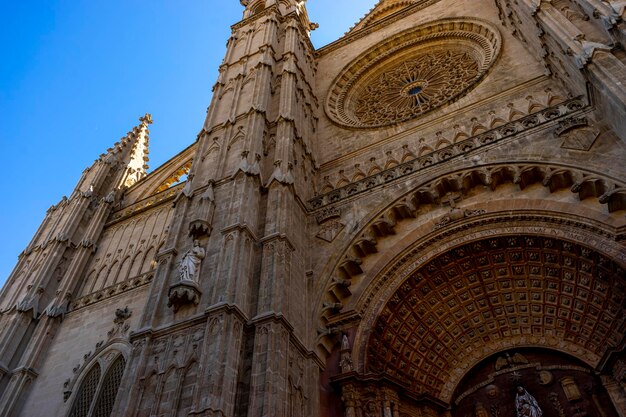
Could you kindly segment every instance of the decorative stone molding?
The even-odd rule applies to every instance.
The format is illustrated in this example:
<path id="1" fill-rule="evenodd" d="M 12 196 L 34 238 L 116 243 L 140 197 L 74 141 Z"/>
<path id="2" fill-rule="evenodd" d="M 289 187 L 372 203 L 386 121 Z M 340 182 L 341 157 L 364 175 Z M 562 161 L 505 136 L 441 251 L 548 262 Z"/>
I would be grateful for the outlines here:
<path id="1" fill-rule="evenodd" d="M 560 122 L 555 131 L 556 135 L 563 140 L 561 147 L 564 148 L 584 151 L 588 151 L 593 145 L 600 134 L 600 129 L 588 125 L 586 117 L 571 117 Z"/>
<path id="2" fill-rule="evenodd" d="M 360 24 L 367 16 L 362 19 L 343 37 L 323 47 L 316 51 L 316 55 L 319 56 L 329 53 L 343 47 L 384 27 L 400 20 L 410 15 L 426 8 L 436 3 L 441 0 L 417 0 L 413 4 L 398 12 L 379 20 L 372 22 L 365 27 L 360 27 Z"/>
<path id="3" fill-rule="evenodd" d="M 467 18 L 463 19 L 445 19 L 405 31 L 371 48 L 343 70 L 331 88 L 325 104 L 326 113 L 333 121 L 345 127 L 360 128 L 372 128 L 386 126 L 411 119 L 460 97 L 481 79 L 498 56 L 501 45 L 500 34 L 494 26 L 481 20 Z M 437 44 L 437 53 L 430 50 L 431 45 Z"/>
<path id="4" fill-rule="evenodd" d="M 154 275 L 154 270 L 108 287 L 96 292 L 87 295 L 77 299 L 71 304 L 71 312 L 104 300 L 109 298 L 144 286 L 152 282 Z"/>
<path id="5" fill-rule="evenodd" d="M 120 221 L 164 203 L 171 201 L 179 194 L 184 186 L 184 182 L 183 184 L 179 184 L 157 194 L 114 212 L 110 217 L 106 226 L 109 226 L 111 223 Z"/>
<path id="6" fill-rule="evenodd" d="M 184 305 L 189 304 L 198 305 L 202 293 L 199 288 L 198 284 L 193 281 L 185 280 L 187 281 L 181 281 L 170 286 L 168 293 L 168 302 L 167 306 L 173 308 L 174 312 L 176 312 Z"/>
<path id="7" fill-rule="evenodd" d="M 331 219 L 335 219 L 341 217 L 341 211 L 339 208 L 333 207 L 328 207 L 323 209 L 316 213 L 316 219 L 318 224 L 321 224 Z"/>
<path id="8" fill-rule="evenodd" d="M 311 199 L 308 203 L 312 210 L 319 209 L 352 197 L 364 192 L 415 174 L 425 168 L 440 164 L 458 156 L 485 146 L 493 144 L 531 129 L 548 123 L 563 116 L 574 113 L 584 108 L 585 104 L 581 98 L 574 98 L 558 105 L 551 107 L 469 138 L 462 141 L 437 150 L 376 173 Z"/>
<path id="9" fill-rule="evenodd" d="M 316 235 L 316 237 L 329 243 L 333 241 L 345 227 L 346 225 L 337 220 L 331 220 L 331 221 L 324 223 Z"/>

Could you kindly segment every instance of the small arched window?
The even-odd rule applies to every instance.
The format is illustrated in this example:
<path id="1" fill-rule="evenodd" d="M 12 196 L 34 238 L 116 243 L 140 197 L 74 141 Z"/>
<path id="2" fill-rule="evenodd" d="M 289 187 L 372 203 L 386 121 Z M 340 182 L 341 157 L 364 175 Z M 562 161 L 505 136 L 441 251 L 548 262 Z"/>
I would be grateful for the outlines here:
<path id="1" fill-rule="evenodd" d="M 96 363 L 85 377 L 82 383 L 68 417 L 110 417 L 121 382 L 126 364 L 124 357 L 120 354 L 108 368 L 103 377 L 100 365 Z"/>
<path id="2" fill-rule="evenodd" d="M 123 375 L 126 363 L 122 355 L 120 355 L 111 366 L 102 382 L 97 401 L 92 414 L 93 417 L 109 417 L 111 414 Z"/>
<path id="3" fill-rule="evenodd" d="M 87 417 L 97 389 L 101 374 L 100 364 L 95 364 L 89 372 L 83 381 L 71 411 L 68 417 Z"/>

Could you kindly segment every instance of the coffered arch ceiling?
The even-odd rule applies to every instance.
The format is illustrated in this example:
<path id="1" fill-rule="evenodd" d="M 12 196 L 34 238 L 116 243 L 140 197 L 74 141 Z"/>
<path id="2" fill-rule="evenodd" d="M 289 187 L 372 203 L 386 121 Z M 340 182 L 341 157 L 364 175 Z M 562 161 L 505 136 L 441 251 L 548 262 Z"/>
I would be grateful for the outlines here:
<path id="1" fill-rule="evenodd" d="M 558 238 L 526 234 L 485 238 L 458 246 L 434 258 L 415 271 L 398 287 L 379 313 L 368 335 L 364 371 L 370 373 L 385 373 L 399 380 L 413 392 L 429 394 L 447 402 L 456 385 L 466 371 L 485 357 L 507 348 L 525 346 L 542 346 L 566 352 L 595 367 L 606 352 L 623 344 L 626 331 L 626 277 L 623 267 L 590 247 Z"/>
<path id="2" fill-rule="evenodd" d="M 594 234 L 605 236 L 611 242 L 624 240 L 624 222 L 620 212 L 626 209 L 626 189 L 621 182 L 579 169 L 530 165 L 496 164 L 492 166 L 475 167 L 444 175 L 410 187 L 407 192 L 374 212 L 340 243 L 346 248 L 330 261 L 322 275 L 329 278 L 319 281 L 320 299 L 314 315 L 321 325 L 334 325 L 336 314 L 348 305 L 362 313 L 374 294 L 361 295 L 362 288 L 377 280 L 373 277 L 386 267 L 382 264 L 391 247 L 395 252 L 393 258 L 406 249 L 406 243 L 417 239 L 436 242 L 442 234 L 449 235 L 451 229 L 472 227 L 476 222 L 498 224 L 523 221 L 541 228 L 551 224 L 561 223 L 567 230 L 592 230 Z M 453 196 L 468 196 L 468 200 L 459 203 L 462 208 L 453 210 L 441 218 L 433 217 L 432 212 L 441 209 L 443 203 Z M 553 199 L 536 188 L 538 183 L 552 193 L 569 190 L 578 196 L 568 202 L 557 196 Z M 332 207 L 319 213 L 333 213 Z M 617 251 L 624 251 L 620 244 L 616 243 Z M 415 236 L 406 236 L 407 229 Z M 508 187 L 518 185 L 519 191 Z M 377 264 L 378 271 L 371 269 Z M 474 203 L 469 203 L 473 195 Z"/>

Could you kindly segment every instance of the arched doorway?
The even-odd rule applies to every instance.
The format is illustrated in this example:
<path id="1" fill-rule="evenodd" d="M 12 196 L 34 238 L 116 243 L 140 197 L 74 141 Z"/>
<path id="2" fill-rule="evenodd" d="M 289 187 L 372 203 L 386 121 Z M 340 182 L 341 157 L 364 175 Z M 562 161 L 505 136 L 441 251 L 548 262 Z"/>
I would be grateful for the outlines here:
<path id="1" fill-rule="evenodd" d="M 613 375 L 612 364 L 624 354 L 626 326 L 626 278 L 623 267 L 596 250 L 581 243 L 543 235 L 524 234 L 520 235 L 501 235 L 469 241 L 444 252 L 424 263 L 407 277 L 387 299 L 364 337 L 353 334 L 348 338 L 358 344 L 359 336 L 365 345 L 353 346 L 365 356 L 360 368 L 340 375 L 335 381 L 342 389 L 346 416 L 400 416 L 451 415 L 455 417 L 518 417 L 514 407 L 517 387 L 522 387 L 520 395 L 534 390 L 542 399 L 542 416 L 532 414 L 527 417 L 616 416 L 617 396 L 624 395 L 624 384 L 609 396 L 596 374 Z M 514 366 L 528 365 L 519 381 L 513 380 L 501 385 L 486 383 L 498 362 L 501 371 Z M 460 397 L 482 383 L 495 386 L 502 396 L 498 407 L 510 407 L 494 415 L 483 396 L 493 395 L 492 388 Z M 541 385 L 542 370 L 551 372 L 553 385 Z M 548 396 L 558 388 L 557 398 L 564 415 Z M 604 409 L 595 405 L 611 399 L 615 405 Z M 579 367 L 569 373 L 558 370 L 559 366 Z M 463 400 L 476 395 L 480 397 L 466 404 Z M 577 406 L 568 411 L 570 401 Z M 577 405 L 584 403 L 589 412 Z"/>

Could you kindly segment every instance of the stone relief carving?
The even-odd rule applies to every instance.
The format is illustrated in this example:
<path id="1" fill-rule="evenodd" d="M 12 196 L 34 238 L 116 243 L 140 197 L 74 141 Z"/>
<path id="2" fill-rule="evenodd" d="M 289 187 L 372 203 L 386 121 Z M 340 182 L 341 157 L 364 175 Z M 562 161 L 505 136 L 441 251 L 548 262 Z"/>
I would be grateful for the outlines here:
<path id="1" fill-rule="evenodd" d="M 505 353 L 507 354 L 503 358 L 502 356 L 497 359 L 495 367 L 496 371 L 500 370 L 507 367 L 522 364 L 529 364 L 528 360 L 520 353 L 514 353 L 512 357 L 509 353 Z"/>
<path id="2" fill-rule="evenodd" d="M 331 221 L 324 224 L 316 235 L 316 237 L 330 243 L 332 242 L 345 227 L 345 225 L 339 221 L 335 220 L 331 220 Z"/>
<path id="3" fill-rule="evenodd" d="M 554 133 L 562 140 L 561 148 L 585 151 L 590 150 L 596 140 L 600 135 L 600 129 L 589 125 L 585 117 L 571 117 L 559 123 Z"/>
<path id="4" fill-rule="evenodd" d="M 340 367 L 342 373 L 347 373 L 353 371 L 353 364 L 351 356 L 352 352 L 349 341 L 348 336 L 344 334 L 342 337 L 341 347 L 340 356 L 341 354 Z"/>
<path id="5" fill-rule="evenodd" d="M 359 175 L 356 169 L 349 183 L 342 181 L 341 175 L 324 175 L 324 184 L 321 189 L 321 194 L 308 201 L 311 210 L 319 209 L 366 191 L 385 185 L 418 173 L 423 169 L 439 164 L 466 153 L 501 141 L 533 128 L 550 123 L 562 116 L 570 115 L 585 108 L 585 104 L 581 98 L 575 98 L 565 102 L 493 127 L 489 130 L 484 132 L 478 129 L 475 134 L 456 143 L 451 143 L 440 135 L 439 148 L 435 149 L 423 143 L 420 147 L 417 157 L 405 157 L 407 149 L 402 147 L 403 152 L 402 163 L 396 165 L 392 163 L 382 167 L 373 165 L 374 157 L 370 158 L 371 168 L 367 171 L 366 176 Z"/>
<path id="6" fill-rule="evenodd" d="M 515 401 L 515 405 L 517 417 L 542 417 L 543 413 L 536 399 L 524 388 L 522 386 L 518 386 Z"/>

